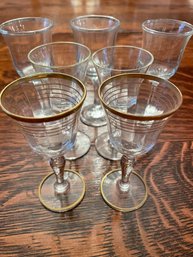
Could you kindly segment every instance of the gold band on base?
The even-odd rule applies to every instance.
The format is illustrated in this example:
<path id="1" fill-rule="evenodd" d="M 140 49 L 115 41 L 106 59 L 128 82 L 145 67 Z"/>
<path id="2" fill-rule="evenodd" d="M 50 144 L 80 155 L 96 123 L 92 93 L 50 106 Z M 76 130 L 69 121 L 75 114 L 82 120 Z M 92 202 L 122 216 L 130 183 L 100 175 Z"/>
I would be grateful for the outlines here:
<path id="1" fill-rule="evenodd" d="M 55 174 L 53 173 L 48 174 L 46 177 L 44 177 L 39 186 L 38 192 L 39 198 L 40 201 L 45 208 L 54 212 L 59 212 L 59 213 L 68 211 L 72 209 L 78 205 L 82 200 L 84 197 L 86 189 L 85 183 L 83 178 L 80 174 L 75 171 L 69 169 L 65 169 L 65 172 L 68 172 L 76 178 L 80 180 L 82 184 L 80 192 L 78 195 L 78 198 L 73 202 L 68 205 L 68 203 L 66 206 L 57 208 L 52 206 L 51 204 L 49 205 L 42 196 L 42 187 L 45 186 L 45 182 L 52 176 L 54 176 L 55 179 Z M 53 201 L 54 199 L 58 201 L 59 197 L 58 199 L 57 196 L 54 195 L 54 185 L 52 185 Z M 69 192 L 69 194 L 73 194 L 72 190 L 73 184 L 74 183 L 69 182 L 70 184 L 70 188 L 68 192 L 67 193 Z M 75 184 L 74 186 L 75 190 L 77 188 Z M 70 177 L 69 180 L 71 179 Z M 61 203 L 62 205 L 62 202 Z"/>
<path id="2" fill-rule="evenodd" d="M 137 177 L 141 182 L 144 187 L 144 195 L 141 200 L 138 204 L 132 207 L 127 208 L 125 207 L 120 207 L 115 205 L 109 201 L 105 195 L 103 188 L 104 182 L 107 178 L 108 176 L 115 172 L 120 171 L 120 169 L 115 169 L 117 170 L 113 170 L 107 173 L 102 179 L 100 188 L 102 196 L 105 202 L 111 207 L 116 210 L 123 212 L 130 212 L 138 209 L 143 206 L 146 201 L 148 196 L 147 192 L 147 188 L 146 184 L 140 175 L 139 176 L 136 172 L 132 172 L 132 175 L 137 176 Z"/>

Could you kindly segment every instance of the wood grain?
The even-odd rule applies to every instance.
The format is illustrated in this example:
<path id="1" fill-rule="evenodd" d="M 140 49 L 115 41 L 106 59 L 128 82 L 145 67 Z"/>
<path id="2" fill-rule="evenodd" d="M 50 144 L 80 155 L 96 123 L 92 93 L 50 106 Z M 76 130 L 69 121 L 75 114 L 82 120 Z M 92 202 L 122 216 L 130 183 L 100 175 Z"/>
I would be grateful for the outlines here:
<path id="1" fill-rule="evenodd" d="M 114 162 L 104 159 L 97 154 L 94 145 L 94 141 L 97 135 L 106 130 L 106 126 L 98 129 L 81 124 L 80 128 L 89 135 L 92 141 L 92 145 L 87 155 L 75 161 L 67 162 L 67 167 L 74 169 L 82 174 L 86 181 L 86 196 L 79 206 L 71 211 L 61 214 L 54 213 L 47 210 L 40 204 L 37 194 L 38 186 L 41 180 L 50 170 L 48 163 L 32 151 L 14 123 L 0 110 L 0 256 L 7 257 L 33 256 L 38 257 L 60 256 L 69 257 L 168 257 L 193 257 L 193 136 L 193 39 L 191 39 L 187 46 L 179 69 L 171 81 L 179 87 L 183 94 L 183 104 L 179 111 L 174 115 L 161 134 L 156 145 L 152 151 L 138 160 L 135 168 L 146 181 L 148 188 L 148 200 L 142 208 L 136 211 L 125 214 L 115 211 L 105 204 L 99 190 L 101 178 L 108 171 L 119 166 L 119 162 Z M 69 20 L 75 16 L 94 13 L 112 15 L 121 20 L 121 26 L 117 41 L 120 44 L 125 44 L 141 46 L 141 23 L 148 18 L 173 18 L 187 21 L 193 24 L 193 2 L 189 0 L 164 0 L 160 1 L 150 0 L 145 1 L 123 0 L 72 0 L 27 1 L 9 0 L 0 0 L 0 23 L 16 17 L 29 16 L 47 16 L 55 21 L 53 40 L 74 40 L 69 26 Z M 11 61 L 7 47 L 2 37 L 0 37 L 0 91 L 8 83 L 18 78 Z"/>

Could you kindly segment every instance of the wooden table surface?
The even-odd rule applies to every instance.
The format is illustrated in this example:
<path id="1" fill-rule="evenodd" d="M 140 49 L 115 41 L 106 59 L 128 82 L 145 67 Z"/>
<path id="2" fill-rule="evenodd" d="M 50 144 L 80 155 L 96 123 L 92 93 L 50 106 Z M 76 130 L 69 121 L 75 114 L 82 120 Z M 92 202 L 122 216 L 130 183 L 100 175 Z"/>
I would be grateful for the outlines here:
<path id="1" fill-rule="evenodd" d="M 79 206 L 71 211 L 61 214 L 56 213 L 46 210 L 39 201 L 37 194 L 38 185 L 42 179 L 50 170 L 48 163 L 32 151 L 17 128 L 5 114 L 0 111 L 0 256 L 6 257 L 25 256 L 45 257 L 52 256 L 77 257 L 128 257 L 132 256 L 141 257 L 149 256 L 154 257 L 189 257 L 193 256 L 193 137 L 193 37 L 187 45 L 181 64 L 177 72 L 170 80 L 182 91 L 184 100 L 181 108 L 172 118 L 163 131 L 153 151 L 146 155 L 136 164 L 136 168 L 148 185 L 148 199 L 144 206 L 136 211 L 125 214 L 114 210 L 107 206 L 101 197 L 99 189 L 101 178 L 106 172 L 115 167 L 119 167 L 119 162 L 106 160 L 98 155 L 94 146 L 94 140 L 106 127 L 97 129 L 80 124 L 81 129 L 91 137 L 92 145 L 88 153 L 77 161 L 67 162 L 67 167 L 79 171 L 85 178 L 87 191 L 84 199 Z M 9 19 L 26 16 L 47 16 L 55 21 L 53 40 L 73 40 L 72 33 L 69 26 L 69 20 L 76 16 L 86 14 L 105 14 L 114 16 L 121 21 L 121 27 L 117 39 L 117 43 L 141 46 L 142 35 L 141 23 L 148 18 L 171 18 L 185 20 L 193 24 L 193 0 L 187 0 L 90 0 L 33 0 L 29 1 L 13 0 L 0 0 L 0 23 Z M 2 37 L 0 37 L 0 89 L 18 77 L 13 67 L 7 47 Z"/>

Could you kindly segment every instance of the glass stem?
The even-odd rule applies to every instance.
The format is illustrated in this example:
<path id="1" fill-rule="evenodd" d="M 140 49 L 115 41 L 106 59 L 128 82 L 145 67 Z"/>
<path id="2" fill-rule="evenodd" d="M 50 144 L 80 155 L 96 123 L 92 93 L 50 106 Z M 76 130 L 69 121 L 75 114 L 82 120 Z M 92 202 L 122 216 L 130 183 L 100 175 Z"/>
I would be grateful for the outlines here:
<path id="1" fill-rule="evenodd" d="M 98 84 L 97 86 L 95 82 L 94 84 L 94 105 L 100 105 L 100 103 L 98 95 Z"/>
<path id="2" fill-rule="evenodd" d="M 52 168 L 56 176 L 56 181 L 54 185 L 55 191 L 55 192 L 59 194 L 64 193 L 69 189 L 69 182 L 67 181 L 67 177 L 64 176 L 64 169 L 66 161 L 64 157 L 62 156 L 61 156 L 57 158 L 51 158 L 50 161 L 50 165 Z"/>
<path id="3" fill-rule="evenodd" d="M 120 190 L 124 192 L 129 190 L 130 188 L 130 186 L 129 179 L 133 169 L 134 160 L 133 159 L 129 159 L 126 155 L 123 155 L 120 162 L 121 166 L 122 176 L 120 181 L 119 182 Z"/>
<path id="4" fill-rule="evenodd" d="M 100 106 L 100 101 L 98 95 L 98 88 L 100 83 L 99 80 L 100 80 L 96 70 L 93 63 L 91 61 L 89 65 L 90 74 L 88 75 L 92 84 L 94 88 L 94 105 L 96 106 Z"/>

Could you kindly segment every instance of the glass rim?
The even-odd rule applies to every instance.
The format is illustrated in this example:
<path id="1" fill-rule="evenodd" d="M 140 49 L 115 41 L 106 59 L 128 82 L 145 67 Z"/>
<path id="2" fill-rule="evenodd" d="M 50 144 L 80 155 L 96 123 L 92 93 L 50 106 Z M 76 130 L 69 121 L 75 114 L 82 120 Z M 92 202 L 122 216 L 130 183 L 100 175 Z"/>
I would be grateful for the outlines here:
<path id="1" fill-rule="evenodd" d="M 80 31 L 87 32 L 97 32 L 110 31 L 115 29 L 119 27 L 120 25 L 120 20 L 112 16 L 107 15 L 93 14 L 89 14 L 91 15 L 86 15 L 78 16 L 70 20 L 71 29 L 72 28 L 73 28 Z M 76 21 L 81 19 L 85 19 L 86 18 L 90 18 L 88 19 L 94 18 L 107 19 L 115 21 L 115 22 L 114 26 L 110 27 L 98 28 L 95 29 L 91 28 L 82 27 L 75 24 L 73 23 Z"/>
<path id="2" fill-rule="evenodd" d="M 22 122 L 32 123 L 36 123 L 49 122 L 57 120 L 61 118 L 66 117 L 73 113 L 75 113 L 77 109 L 79 109 L 82 105 L 86 97 L 87 92 L 86 88 L 82 82 L 78 79 L 70 75 L 62 73 L 50 72 L 52 73 L 38 73 L 28 76 L 19 78 L 15 80 L 10 83 L 1 91 L 0 96 L 0 107 L 2 108 L 3 112 L 15 120 Z M 21 81 L 21 82 L 26 81 L 26 82 L 40 79 L 45 79 L 47 78 L 62 78 L 67 79 L 67 80 L 76 82 L 82 89 L 83 93 L 79 102 L 69 109 L 61 112 L 57 114 L 45 117 L 34 117 L 18 115 L 11 112 L 4 107 L 2 103 L 2 100 L 6 92 L 10 87 L 14 87 L 16 85 Z"/>
<path id="3" fill-rule="evenodd" d="M 82 64 L 88 62 L 91 56 L 91 50 L 86 46 L 82 44 L 76 42 L 60 41 L 55 41 L 57 42 L 52 42 L 43 44 L 35 47 L 36 48 L 31 49 L 29 53 L 28 54 L 28 59 L 33 65 L 44 68 L 51 68 L 55 69 L 68 68 L 75 67 Z M 32 60 L 31 55 L 37 50 L 47 46 L 54 45 L 61 45 L 63 44 L 68 45 L 79 46 L 88 51 L 88 55 L 81 61 L 80 62 L 68 65 L 56 65 L 50 66 L 42 64 L 40 64 Z"/>
<path id="4" fill-rule="evenodd" d="M 183 36 L 193 35 L 193 25 L 185 21 L 174 19 L 167 19 L 161 18 L 159 19 L 149 19 L 145 20 L 142 24 L 142 28 L 143 30 L 152 34 L 168 35 L 172 35 Z M 178 32 L 180 33 L 173 32 L 169 32 L 161 31 L 154 29 L 148 27 L 147 24 L 149 22 L 174 22 L 178 24 L 184 24 L 192 30 L 185 32 Z"/>
<path id="5" fill-rule="evenodd" d="M 113 45 L 115 46 L 110 46 L 102 48 L 96 51 L 92 54 L 92 60 L 95 66 L 99 68 L 103 68 L 103 66 L 100 65 L 96 63 L 94 59 L 96 55 L 104 50 L 108 49 L 125 48 L 129 49 L 133 48 L 134 49 L 141 50 L 146 53 L 149 54 L 150 58 L 150 61 L 145 65 L 139 68 L 142 69 L 147 68 L 153 63 L 154 59 L 154 57 L 152 53 L 147 50 L 143 48 L 130 45 Z M 132 72 L 137 70 L 137 68 L 127 69 L 122 70 L 120 69 L 115 69 L 109 68 L 104 67 L 107 70 L 110 70 L 120 72 L 118 71 L 125 72 Z"/>
<path id="6" fill-rule="evenodd" d="M 17 18 L 9 20 L 6 21 L 0 24 L 0 33 L 2 33 L 4 35 L 21 35 L 32 34 L 36 33 L 43 32 L 53 27 L 53 23 L 54 24 L 52 20 L 46 17 L 20 17 L 22 18 Z M 38 20 L 44 20 L 48 21 L 48 25 L 39 29 L 32 30 L 20 31 L 15 32 L 13 31 L 9 31 L 4 28 L 6 26 L 14 22 L 21 21 L 19 20 L 23 21 Z"/>
<path id="7" fill-rule="evenodd" d="M 134 120 L 145 121 L 156 120 L 160 120 L 168 117 L 175 113 L 180 107 L 182 105 L 183 97 L 181 92 L 178 88 L 177 86 L 176 86 L 171 82 L 167 80 L 156 76 L 150 75 L 143 73 L 122 73 L 124 74 L 119 74 L 111 77 L 107 79 L 103 82 L 101 84 L 99 87 L 98 92 L 99 98 L 103 106 L 112 113 L 121 117 L 122 118 L 124 118 Z M 102 91 L 106 85 L 111 83 L 114 79 L 119 78 L 119 77 L 123 77 L 138 78 L 152 80 L 152 81 L 168 83 L 171 87 L 175 89 L 179 96 L 180 100 L 178 105 L 170 111 L 166 112 L 162 114 L 156 115 L 148 115 L 144 116 L 140 115 L 135 115 L 130 113 L 126 113 L 121 111 L 119 111 L 111 107 L 104 101 L 102 96 L 101 95 Z"/>

